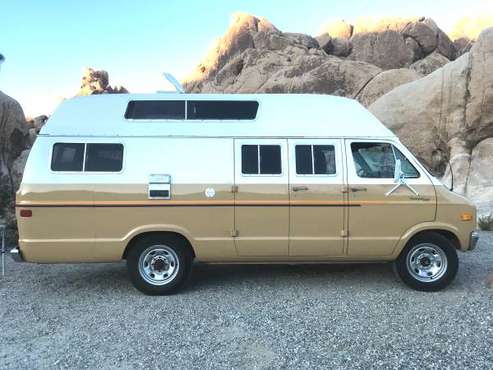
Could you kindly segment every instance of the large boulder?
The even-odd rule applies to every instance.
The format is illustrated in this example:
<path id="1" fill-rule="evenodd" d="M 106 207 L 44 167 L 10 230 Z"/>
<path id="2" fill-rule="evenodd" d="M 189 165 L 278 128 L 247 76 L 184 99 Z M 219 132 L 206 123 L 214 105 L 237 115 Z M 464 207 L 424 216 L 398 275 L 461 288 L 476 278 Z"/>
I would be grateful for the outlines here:
<path id="1" fill-rule="evenodd" d="M 24 170 L 28 157 L 30 150 L 31 149 L 25 149 L 15 160 L 12 165 L 11 172 L 11 176 L 13 184 L 15 189 L 18 189 L 21 183 L 22 178 Z"/>
<path id="2" fill-rule="evenodd" d="M 493 27 L 483 31 L 470 51 L 453 62 L 447 64 L 424 78 L 398 87 L 381 97 L 370 106 L 370 110 L 392 130 L 396 133 L 407 146 L 421 159 L 427 164 L 431 164 L 433 151 L 445 149 L 452 163 L 457 192 L 466 193 L 472 152 L 478 143 L 493 136 L 493 75 L 489 72 L 493 70 Z"/>
<path id="3" fill-rule="evenodd" d="M 45 115 L 41 115 L 33 118 L 27 118 L 27 124 L 32 128 L 30 129 L 34 129 L 36 133 L 39 133 L 41 129 L 45 124 L 47 121 L 49 117 Z"/>
<path id="4" fill-rule="evenodd" d="M 420 79 L 423 76 L 413 70 L 403 68 L 384 71 L 373 78 L 365 87 L 357 97 L 357 98 L 363 105 L 368 106 L 383 95 L 397 87 L 403 84 Z"/>
<path id="5" fill-rule="evenodd" d="M 297 34 L 283 33 L 264 19 L 244 14 L 236 14 L 229 29 L 213 48 L 192 74 L 185 79 L 184 86 L 189 92 L 222 92 L 249 93 L 253 92 L 320 93 L 347 96 L 356 96 L 367 83 L 382 70 L 378 67 L 364 62 L 345 60 L 329 55 L 318 46 L 320 42 L 310 37 Z"/>
<path id="6" fill-rule="evenodd" d="M 326 33 L 319 36 L 315 39 L 318 41 L 320 47 L 328 54 L 340 57 L 347 57 L 351 52 L 352 48 L 352 44 L 348 39 L 344 38 L 334 38 L 330 36 L 330 35 Z"/>
<path id="7" fill-rule="evenodd" d="M 437 46 L 436 51 L 445 57 L 449 60 L 455 60 L 457 52 L 455 45 L 446 33 L 438 27 L 438 25 L 430 18 L 425 18 L 423 22 L 429 27 L 433 30 L 437 37 Z"/>
<path id="8" fill-rule="evenodd" d="M 26 123 L 25 117 L 22 109 L 18 102 L 0 91 L 0 222 L 7 224 L 7 243 L 14 243 L 16 235 L 16 225 L 14 208 L 15 196 L 15 192 L 17 188 L 17 184 L 12 176 L 12 171 L 15 160 L 30 144 L 29 127 Z"/>
<path id="9" fill-rule="evenodd" d="M 476 204 L 478 207 L 479 214 L 486 214 L 493 210 L 493 179 L 491 165 L 493 162 L 493 138 L 489 138 L 480 142 L 472 151 L 470 167 L 468 173 L 468 179 L 466 191 L 466 195 L 472 199 L 474 199 Z"/>
<path id="10" fill-rule="evenodd" d="M 456 54 L 455 45 L 450 39 L 436 24 L 432 19 L 422 17 L 416 18 L 362 18 L 355 23 L 351 38 L 352 50 L 350 55 L 351 59 L 363 61 L 374 64 L 384 69 L 394 69 L 406 67 L 434 52 L 440 53 L 448 59 L 453 60 Z"/>
<path id="11" fill-rule="evenodd" d="M 118 86 L 113 87 L 109 85 L 109 79 L 108 72 L 103 70 L 95 70 L 91 68 L 86 68 L 83 72 L 82 83 L 79 91 L 77 95 L 82 96 L 97 94 L 112 93 L 129 93 L 124 87 Z"/>
<path id="12" fill-rule="evenodd" d="M 437 31 L 431 28 L 428 24 L 423 21 L 409 23 L 402 31 L 402 35 L 407 38 L 407 37 L 411 38 L 416 41 L 422 50 L 424 54 L 428 54 L 434 51 L 438 47 L 438 42 Z"/>
<path id="13" fill-rule="evenodd" d="M 267 19 L 255 17 L 244 13 L 234 13 L 230 26 L 226 34 L 217 40 L 215 44 L 209 51 L 206 57 L 200 63 L 194 71 L 187 77 L 186 81 L 195 82 L 206 80 L 215 74 L 221 69 L 235 56 L 250 48 L 255 48 L 255 41 L 265 46 L 270 45 L 273 49 L 278 48 L 282 49 L 280 37 L 281 34 Z M 263 38 L 253 38 L 260 34 Z"/>
<path id="14" fill-rule="evenodd" d="M 321 34 L 328 34 L 330 37 L 348 39 L 352 36 L 354 27 L 350 24 L 343 20 L 336 20 L 330 22 L 323 26 L 321 30 Z"/>
<path id="15" fill-rule="evenodd" d="M 435 50 L 434 52 L 427 56 L 423 59 L 419 60 L 411 65 L 410 68 L 423 75 L 427 75 L 442 67 L 451 61 L 444 56 Z"/>
<path id="16" fill-rule="evenodd" d="M 29 127 L 26 123 L 26 120 L 22 109 L 20 105 L 17 101 L 0 91 L 0 176 L 9 175 L 13 161 L 19 156 L 21 152 L 29 146 Z"/>
<path id="17" fill-rule="evenodd" d="M 405 39 L 399 32 L 392 30 L 386 30 L 381 32 L 356 33 L 351 39 L 352 47 L 352 51 L 349 57 L 353 60 L 362 61 L 373 64 L 383 69 L 395 69 L 409 66 L 415 59 L 415 54 L 414 47 L 408 45 Z"/>
<path id="18" fill-rule="evenodd" d="M 454 41 L 454 46 L 456 50 L 456 56 L 458 57 L 470 51 L 471 48 L 474 43 L 474 40 L 472 40 L 466 37 L 462 37 L 455 40 Z"/>

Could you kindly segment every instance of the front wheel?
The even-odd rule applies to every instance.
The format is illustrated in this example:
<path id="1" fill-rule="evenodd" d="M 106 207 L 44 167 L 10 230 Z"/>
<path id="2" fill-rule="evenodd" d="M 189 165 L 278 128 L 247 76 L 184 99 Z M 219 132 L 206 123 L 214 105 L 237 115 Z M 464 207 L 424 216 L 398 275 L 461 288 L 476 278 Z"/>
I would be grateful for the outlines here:
<path id="1" fill-rule="evenodd" d="M 136 288 L 142 292 L 149 295 L 165 295 L 175 293 L 185 282 L 191 271 L 192 257 L 189 246 L 182 239 L 172 236 L 152 236 L 145 237 L 132 246 L 127 256 L 127 266 L 131 281 Z"/>
<path id="2" fill-rule="evenodd" d="M 411 239 L 395 262 L 396 272 L 405 284 L 416 290 L 423 291 L 439 291 L 449 285 L 456 276 L 458 268 L 458 259 L 456 250 L 453 244 L 445 237 L 437 233 L 431 232 L 419 235 Z"/>

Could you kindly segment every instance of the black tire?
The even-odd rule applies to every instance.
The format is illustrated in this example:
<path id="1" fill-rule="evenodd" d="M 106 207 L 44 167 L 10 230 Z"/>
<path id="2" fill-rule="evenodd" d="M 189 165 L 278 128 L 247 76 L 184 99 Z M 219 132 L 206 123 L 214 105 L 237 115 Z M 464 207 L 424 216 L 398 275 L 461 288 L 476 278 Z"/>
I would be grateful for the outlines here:
<path id="1" fill-rule="evenodd" d="M 131 281 L 136 289 L 148 295 L 168 295 L 177 292 L 185 283 L 191 272 L 193 257 L 191 249 L 188 243 L 179 237 L 171 235 L 150 235 L 138 240 L 130 249 L 127 255 L 127 265 L 128 271 Z"/>
<path id="2" fill-rule="evenodd" d="M 446 237 L 434 232 L 427 232 L 412 238 L 408 243 L 394 263 L 396 273 L 405 284 L 414 289 L 420 291 L 438 291 L 443 289 L 451 283 L 457 274 L 458 268 L 458 259 L 455 246 Z"/>

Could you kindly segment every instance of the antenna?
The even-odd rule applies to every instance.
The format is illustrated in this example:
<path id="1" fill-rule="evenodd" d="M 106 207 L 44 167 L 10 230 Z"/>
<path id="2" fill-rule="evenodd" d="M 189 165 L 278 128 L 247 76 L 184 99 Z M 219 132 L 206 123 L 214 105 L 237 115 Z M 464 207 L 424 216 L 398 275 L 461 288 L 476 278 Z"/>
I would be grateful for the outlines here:
<path id="1" fill-rule="evenodd" d="M 449 158 L 448 162 L 450 170 L 451 176 L 451 184 L 450 191 L 453 191 L 454 187 L 454 177 L 452 165 L 450 160 Z"/>
<path id="2" fill-rule="evenodd" d="M 163 74 L 166 79 L 174 86 L 177 92 L 181 93 L 185 93 L 185 91 L 181 84 L 172 74 L 165 72 Z"/>

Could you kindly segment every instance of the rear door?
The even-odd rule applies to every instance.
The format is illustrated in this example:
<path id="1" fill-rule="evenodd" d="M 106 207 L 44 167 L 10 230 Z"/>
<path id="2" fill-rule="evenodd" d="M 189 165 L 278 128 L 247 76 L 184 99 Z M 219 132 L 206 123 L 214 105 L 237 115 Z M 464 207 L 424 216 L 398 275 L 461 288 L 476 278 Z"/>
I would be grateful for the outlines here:
<path id="1" fill-rule="evenodd" d="M 349 222 L 348 255 L 355 257 L 374 257 L 390 255 L 403 234 L 414 225 L 424 222 L 434 220 L 436 207 L 435 189 L 430 179 L 415 161 L 407 150 L 397 143 L 381 140 L 345 140 L 348 170 L 349 212 Z M 393 193 L 388 192 L 395 187 L 394 178 L 395 160 L 400 158 L 403 172 L 406 176 L 406 181 L 418 194 L 405 186 L 400 186 Z"/>
<path id="2" fill-rule="evenodd" d="M 344 169 L 342 163 L 343 154 L 340 140 L 328 139 L 289 139 L 289 144 L 290 222 L 290 233 L 289 252 L 290 256 L 308 257 L 322 256 L 333 257 L 343 256 L 344 252 L 344 236 L 345 202 L 343 190 L 344 178 Z"/>
<path id="3" fill-rule="evenodd" d="M 245 257 L 263 257 L 288 256 L 289 215 L 287 140 L 283 139 L 236 139 L 235 144 L 235 184 L 236 188 L 235 201 L 235 229 L 233 233 L 238 254 Z"/>

